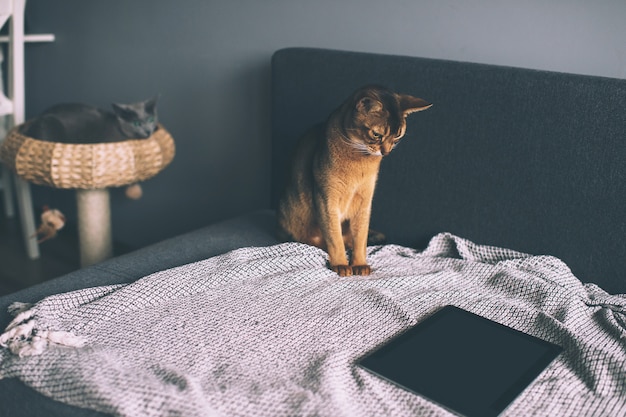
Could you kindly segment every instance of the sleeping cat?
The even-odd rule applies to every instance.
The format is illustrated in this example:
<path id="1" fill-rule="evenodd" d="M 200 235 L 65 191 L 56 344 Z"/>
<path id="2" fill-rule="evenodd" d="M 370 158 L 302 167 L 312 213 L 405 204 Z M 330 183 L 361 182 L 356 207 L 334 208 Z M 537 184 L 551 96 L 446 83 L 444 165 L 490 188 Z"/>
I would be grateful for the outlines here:
<path id="1" fill-rule="evenodd" d="M 341 276 L 360 275 L 369 275 L 371 271 L 366 259 L 366 254 L 372 199 L 382 157 L 388 155 L 406 132 L 406 115 L 429 108 L 431 104 L 419 98 L 395 93 L 380 86 L 366 86 L 356 91 L 336 110 L 332 113 L 326 123 L 317 126 L 304 135 L 297 146 L 292 162 L 290 178 L 279 203 L 278 213 L 279 233 L 282 238 L 294 240 L 320 247 L 328 252 L 330 268 Z M 345 248 L 353 249 L 349 265 Z"/>
<path id="2" fill-rule="evenodd" d="M 130 104 L 112 104 L 113 112 L 103 110 L 86 104 L 76 103 L 58 104 L 46 110 L 39 116 L 25 123 L 22 133 L 35 139 L 76 144 L 81 143 L 88 144 L 102 142 L 114 142 L 129 139 L 140 139 L 149 137 L 157 127 L 157 113 L 156 106 L 157 96 L 141 102 Z"/>

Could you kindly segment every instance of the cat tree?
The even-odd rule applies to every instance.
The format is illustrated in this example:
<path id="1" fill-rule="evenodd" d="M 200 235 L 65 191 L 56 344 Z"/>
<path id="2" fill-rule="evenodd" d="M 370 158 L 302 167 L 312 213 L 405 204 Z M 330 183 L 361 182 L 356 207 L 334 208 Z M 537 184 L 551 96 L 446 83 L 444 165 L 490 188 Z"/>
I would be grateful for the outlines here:
<path id="1" fill-rule="evenodd" d="M 151 136 L 145 139 L 132 139 L 116 142 L 108 142 L 89 144 L 70 144 L 40 140 L 26 136 L 20 133 L 29 122 L 25 124 L 14 127 L 0 148 L 0 159 L 23 179 L 36 184 L 66 189 L 76 189 L 77 195 L 78 221 L 81 266 L 87 266 L 109 258 L 112 254 L 112 242 L 109 188 L 134 184 L 152 177 L 168 166 L 176 153 L 173 139 L 167 130 L 160 124 Z"/>
<path id="2" fill-rule="evenodd" d="M 149 138 L 116 142 L 89 144 L 68 144 L 40 140 L 21 135 L 20 130 L 24 121 L 24 41 L 53 41 L 54 35 L 24 35 L 24 10 L 26 0 L 0 0 L 0 28 L 10 19 L 10 32 L 8 37 L 0 37 L 0 41 L 9 41 L 9 99 L 0 92 L 0 115 L 11 115 L 9 122 L 12 129 L 0 146 L 0 160 L 5 163 L 3 179 L 16 173 L 15 181 L 23 232 L 29 257 L 33 259 L 39 257 L 32 203 L 28 181 L 37 184 L 60 188 L 76 189 L 77 200 L 80 255 L 81 267 L 93 264 L 113 256 L 109 188 L 137 183 L 154 176 L 172 161 L 175 151 L 174 143 L 170 134 L 161 125 Z M 9 181 L 3 181 L 6 196 L 10 196 Z"/>

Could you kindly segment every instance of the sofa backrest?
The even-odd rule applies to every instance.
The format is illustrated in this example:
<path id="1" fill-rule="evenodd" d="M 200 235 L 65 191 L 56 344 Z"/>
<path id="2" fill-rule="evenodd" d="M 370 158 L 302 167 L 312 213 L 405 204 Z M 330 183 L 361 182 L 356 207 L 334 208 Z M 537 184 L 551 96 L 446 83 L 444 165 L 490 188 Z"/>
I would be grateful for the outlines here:
<path id="1" fill-rule="evenodd" d="M 355 89 L 366 84 L 383 84 L 396 91 L 421 97 L 435 104 L 431 109 L 408 116 L 407 134 L 397 148 L 383 161 L 373 205 L 372 228 L 385 232 L 390 242 L 421 248 L 438 232 L 450 232 L 478 243 L 509 248 L 528 253 L 553 255 L 563 259 L 583 282 L 594 282 L 613 294 L 626 291 L 626 80 L 603 78 L 497 66 L 408 57 L 304 48 L 290 48 L 276 52 L 272 61 L 272 124 L 273 130 L 272 201 L 275 205 L 284 183 L 287 162 L 298 138 L 308 127 L 323 120 Z"/>

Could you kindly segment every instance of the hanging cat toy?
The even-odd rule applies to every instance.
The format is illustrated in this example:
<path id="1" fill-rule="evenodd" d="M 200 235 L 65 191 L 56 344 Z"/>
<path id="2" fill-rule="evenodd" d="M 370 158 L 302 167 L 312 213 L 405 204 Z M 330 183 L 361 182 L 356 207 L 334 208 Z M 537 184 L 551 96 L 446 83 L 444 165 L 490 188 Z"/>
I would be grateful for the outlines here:
<path id="1" fill-rule="evenodd" d="M 38 238 L 37 242 L 41 243 L 52 238 L 56 237 L 58 231 L 64 227 L 66 219 L 62 212 L 57 209 L 51 209 L 47 206 L 44 206 L 41 216 L 41 225 L 37 228 L 36 233 L 32 236 Z"/>

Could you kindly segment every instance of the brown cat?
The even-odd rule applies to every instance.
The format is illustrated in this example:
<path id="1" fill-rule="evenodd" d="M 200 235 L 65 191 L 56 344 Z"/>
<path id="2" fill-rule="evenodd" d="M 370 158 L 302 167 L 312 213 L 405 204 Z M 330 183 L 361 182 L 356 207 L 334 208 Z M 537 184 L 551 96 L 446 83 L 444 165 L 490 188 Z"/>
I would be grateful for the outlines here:
<path id="1" fill-rule="evenodd" d="M 281 237 L 287 238 L 320 247 L 328 252 L 330 268 L 341 276 L 360 275 L 369 275 L 371 270 L 366 259 L 366 251 L 373 194 L 382 157 L 388 155 L 406 132 L 406 115 L 429 108 L 431 104 L 419 98 L 395 93 L 380 86 L 366 86 L 356 91 L 336 110 L 332 113 L 326 123 L 316 126 L 302 137 L 296 149 L 292 163 L 290 178 L 279 203 L 278 220 Z M 349 265 L 345 248 L 352 249 L 351 261 Z"/>

